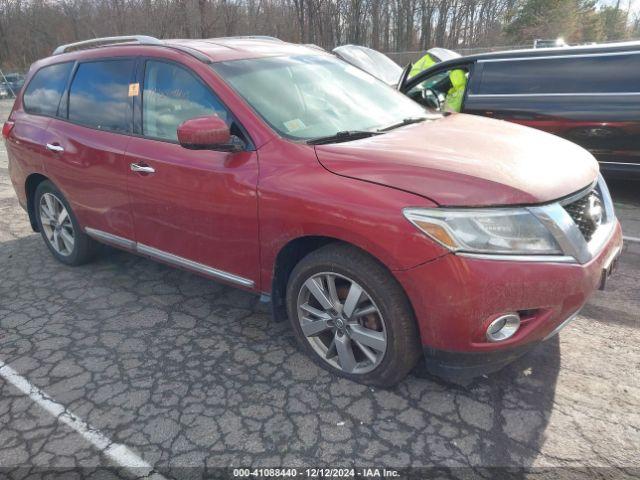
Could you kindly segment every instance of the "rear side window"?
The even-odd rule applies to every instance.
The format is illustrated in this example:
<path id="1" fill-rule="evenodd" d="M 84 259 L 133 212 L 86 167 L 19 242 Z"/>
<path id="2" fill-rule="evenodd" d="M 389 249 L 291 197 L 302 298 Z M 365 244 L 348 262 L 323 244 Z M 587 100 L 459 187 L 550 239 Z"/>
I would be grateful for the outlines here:
<path id="1" fill-rule="evenodd" d="M 132 99 L 129 95 L 129 86 L 132 81 L 134 60 L 130 59 L 91 62 L 80 64 L 71 85 L 69 95 L 69 110 L 68 117 L 71 121 L 95 128 L 117 132 L 126 132 L 130 131 L 132 116 Z"/>
<path id="2" fill-rule="evenodd" d="M 26 89 L 23 98 L 24 109 L 29 113 L 45 115 L 56 115 L 62 94 L 64 92 L 73 63 L 67 62 L 48 66 L 41 69 L 35 74 Z"/>
<path id="3" fill-rule="evenodd" d="M 177 127 L 186 120 L 200 116 L 216 114 L 229 124 L 230 120 L 227 110 L 210 90 L 200 80 L 187 70 L 174 64 L 156 61 L 147 61 L 145 71 L 142 108 L 143 116 L 143 135 L 151 137 L 173 141 L 177 141 Z"/>
<path id="4" fill-rule="evenodd" d="M 599 93 L 615 93 L 640 92 L 640 54 L 631 54 L 627 54 L 521 60 L 491 62 L 484 62 L 480 94 L 530 94 Z"/>

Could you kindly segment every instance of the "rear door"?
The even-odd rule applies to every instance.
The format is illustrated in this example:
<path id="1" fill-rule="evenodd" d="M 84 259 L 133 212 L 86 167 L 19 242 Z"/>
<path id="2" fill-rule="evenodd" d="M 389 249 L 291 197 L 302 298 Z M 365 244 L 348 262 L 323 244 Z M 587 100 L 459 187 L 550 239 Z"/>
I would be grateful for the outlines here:
<path id="1" fill-rule="evenodd" d="M 60 118 L 52 119 L 48 129 L 48 143 L 53 155 L 46 167 L 47 174 L 64 193 L 81 223 L 91 235 L 123 247 L 131 248 L 131 241 L 134 237 L 133 224 L 126 184 L 128 169 L 124 153 L 132 131 L 132 99 L 129 95 L 129 87 L 132 82 L 136 60 L 132 58 L 113 58 L 82 62 L 76 65 L 69 88 L 60 108 Z"/>
<path id="2" fill-rule="evenodd" d="M 69 77 L 74 66 L 74 61 L 45 66 L 35 72 L 29 82 L 22 99 L 21 108 L 19 99 L 11 117 L 15 125 L 6 144 L 9 152 L 9 168 L 12 179 L 19 179 L 21 183 L 27 174 L 32 172 L 45 174 L 45 165 L 56 158 L 56 153 L 46 147 L 53 142 L 47 130 L 52 118 L 56 117 L 62 97 L 68 83 Z M 16 185 L 16 192 L 24 192 L 24 185 Z"/>
<path id="3" fill-rule="evenodd" d="M 147 59 L 139 75 L 141 101 L 136 102 L 136 137 L 129 143 L 126 156 L 128 164 L 153 169 L 151 173 L 129 170 L 127 182 L 129 188 L 139 251 L 154 258 L 215 278 L 221 279 L 246 287 L 252 287 L 257 279 L 259 261 L 258 254 L 257 184 L 258 172 L 257 152 L 252 148 L 247 137 L 243 138 L 249 147 L 244 151 L 235 153 L 186 149 L 177 142 L 177 127 L 185 120 L 199 116 L 216 114 L 227 121 L 233 134 L 244 136 L 243 132 L 232 115 L 206 83 L 185 65 L 158 59 Z"/>
<path id="4" fill-rule="evenodd" d="M 506 120 L 536 128 L 561 136 L 586 148 L 598 159 L 603 170 L 627 170 L 640 168 L 640 81 L 640 52 L 608 52 L 595 54 L 551 56 L 514 59 L 486 59 L 478 62 L 478 81 L 471 84 L 465 107 L 467 112 Z"/>

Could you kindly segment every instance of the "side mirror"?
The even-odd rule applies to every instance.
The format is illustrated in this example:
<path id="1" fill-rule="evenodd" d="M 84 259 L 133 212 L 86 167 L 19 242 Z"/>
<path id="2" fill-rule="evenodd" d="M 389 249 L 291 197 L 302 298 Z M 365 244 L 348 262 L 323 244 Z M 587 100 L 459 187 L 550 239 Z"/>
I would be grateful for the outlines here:
<path id="1" fill-rule="evenodd" d="M 230 134 L 230 129 L 222 119 L 216 115 L 196 117 L 185 121 L 177 127 L 177 133 L 178 140 L 181 146 L 190 149 L 207 149 L 219 151 L 234 152 L 240 151 L 244 149 L 244 144 L 240 139 Z"/>

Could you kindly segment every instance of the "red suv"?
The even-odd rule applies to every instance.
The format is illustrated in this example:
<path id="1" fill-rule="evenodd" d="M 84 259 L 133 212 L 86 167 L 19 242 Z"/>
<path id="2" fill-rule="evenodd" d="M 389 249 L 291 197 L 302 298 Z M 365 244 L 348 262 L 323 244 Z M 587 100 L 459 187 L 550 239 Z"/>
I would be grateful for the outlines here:
<path id="1" fill-rule="evenodd" d="M 99 241 L 271 297 L 275 318 L 288 318 L 302 347 L 321 367 L 366 384 L 391 385 L 402 379 L 422 354 L 431 373 L 460 378 L 496 369 L 552 335 L 576 315 L 594 289 L 604 285 L 623 244 L 608 191 L 593 157 L 581 148 L 560 138 L 518 125 L 463 114 L 435 115 L 375 78 L 321 50 L 262 37 L 164 41 L 148 37 L 106 38 L 59 47 L 51 57 L 36 62 L 4 128 L 12 183 L 35 231 L 39 231 L 56 260 L 75 266 L 92 258 Z"/>

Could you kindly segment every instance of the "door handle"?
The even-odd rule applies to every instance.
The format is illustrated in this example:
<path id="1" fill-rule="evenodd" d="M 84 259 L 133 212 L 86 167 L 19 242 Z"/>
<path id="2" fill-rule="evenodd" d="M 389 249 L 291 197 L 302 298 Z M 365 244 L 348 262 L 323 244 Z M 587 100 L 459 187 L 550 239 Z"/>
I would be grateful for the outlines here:
<path id="1" fill-rule="evenodd" d="M 64 152 L 64 148 L 62 146 L 48 143 L 47 142 L 46 147 L 48 150 L 60 153 L 60 152 Z"/>
<path id="2" fill-rule="evenodd" d="M 155 173 L 155 169 L 153 167 L 144 165 L 140 165 L 135 163 L 131 163 L 130 166 L 131 171 L 145 173 Z"/>

